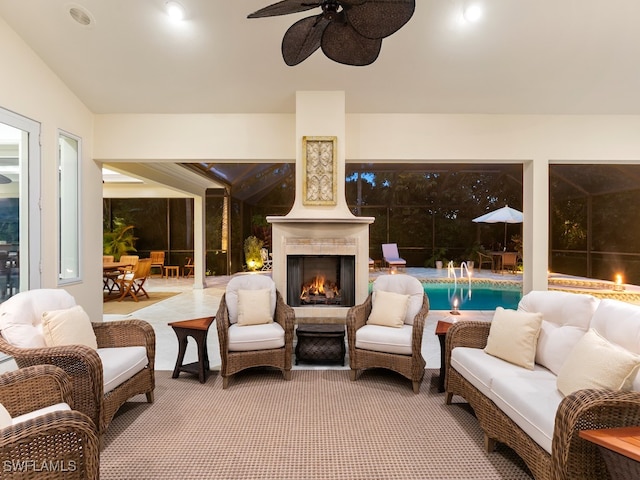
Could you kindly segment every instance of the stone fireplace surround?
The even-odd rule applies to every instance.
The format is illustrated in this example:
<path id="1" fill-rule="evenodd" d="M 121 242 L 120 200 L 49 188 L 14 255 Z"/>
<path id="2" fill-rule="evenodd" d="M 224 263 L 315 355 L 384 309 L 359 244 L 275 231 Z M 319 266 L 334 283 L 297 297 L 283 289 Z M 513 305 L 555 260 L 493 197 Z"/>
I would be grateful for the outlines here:
<path id="1" fill-rule="evenodd" d="M 286 299 L 287 285 L 287 255 L 346 255 L 355 256 L 355 304 L 364 303 L 368 294 L 369 225 L 374 221 L 374 217 L 357 217 L 352 214 L 347 205 L 345 193 L 345 146 L 346 142 L 345 119 L 345 99 L 343 91 L 310 91 L 296 93 L 296 188 L 294 205 L 286 216 L 267 216 L 267 221 L 272 224 L 272 247 L 273 253 L 272 276 L 277 288 Z M 306 204 L 303 200 L 303 181 L 305 169 L 302 146 L 304 137 L 334 137 L 335 173 L 335 204 Z M 348 307 L 323 305 L 315 306 L 294 307 L 297 323 L 329 323 L 336 320 L 344 322 Z"/>
<path id="2" fill-rule="evenodd" d="M 268 221 L 272 224 L 272 234 L 273 256 L 272 275 L 277 288 L 286 298 L 287 286 L 287 255 L 301 256 L 306 255 L 350 255 L 355 257 L 355 296 L 356 304 L 363 303 L 368 294 L 369 223 L 373 220 L 369 217 L 356 217 L 336 219 L 296 218 L 286 217 L 268 217 Z M 339 306 L 306 306 L 302 307 L 294 307 L 297 319 L 305 320 L 311 318 L 318 319 L 318 323 L 322 323 L 322 319 L 345 319 L 348 307 Z"/>

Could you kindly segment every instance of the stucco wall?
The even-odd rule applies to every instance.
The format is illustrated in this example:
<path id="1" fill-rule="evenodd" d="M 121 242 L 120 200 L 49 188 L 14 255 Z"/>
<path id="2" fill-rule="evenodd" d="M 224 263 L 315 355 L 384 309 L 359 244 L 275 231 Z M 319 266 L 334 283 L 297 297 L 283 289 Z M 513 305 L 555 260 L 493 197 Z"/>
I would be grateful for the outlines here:
<path id="1" fill-rule="evenodd" d="M 102 281 L 100 271 L 102 240 L 101 213 L 102 208 L 101 181 L 101 170 L 92 160 L 93 140 L 93 115 L 79 100 L 0 17 L 0 55 L 3 73 L 0 77 L 0 107 L 29 118 L 41 124 L 41 226 L 41 258 L 35 258 L 38 252 L 32 252 L 30 261 L 41 261 L 41 287 L 57 288 L 58 252 L 57 229 L 58 222 L 57 201 L 57 172 L 58 138 L 59 128 L 82 138 L 82 223 L 81 246 L 83 256 L 81 264 L 82 279 L 80 283 L 65 287 L 85 309 L 93 319 L 100 320 L 102 316 Z"/>

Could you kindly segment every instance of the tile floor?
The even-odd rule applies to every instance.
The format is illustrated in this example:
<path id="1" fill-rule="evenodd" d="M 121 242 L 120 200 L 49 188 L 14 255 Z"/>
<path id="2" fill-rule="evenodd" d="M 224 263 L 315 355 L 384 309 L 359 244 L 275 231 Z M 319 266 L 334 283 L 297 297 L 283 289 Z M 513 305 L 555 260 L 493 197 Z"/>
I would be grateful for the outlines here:
<path id="1" fill-rule="evenodd" d="M 229 277 L 217 276 L 207 278 L 207 288 L 200 290 L 192 289 L 192 279 L 170 279 L 152 278 L 148 280 L 150 295 L 154 291 L 180 291 L 180 294 L 126 316 L 105 315 L 105 321 L 123 318 L 136 318 L 145 320 L 152 324 L 156 333 L 157 346 L 156 351 L 156 370 L 173 370 L 178 352 L 177 340 L 172 328 L 168 326 L 169 322 L 215 315 Z M 493 315 L 493 311 L 484 312 L 474 311 L 463 312 L 458 316 L 453 316 L 447 311 L 432 311 L 428 314 L 425 330 L 422 350 L 428 368 L 440 368 L 440 347 L 434 330 L 438 320 L 454 321 L 464 319 L 478 319 L 489 320 Z M 215 323 L 210 328 L 207 342 L 211 369 L 218 369 L 220 364 L 219 348 Z M 442 272 L 432 269 L 416 269 L 408 268 L 406 273 L 423 278 L 431 276 L 441 276 Z M 196 343 L 190 337 L 184 363 L 197 361 Z M 327 368 L 349 368 L 340 366 L 301 364 L 293 367 L 294 369 Z M 504 280 L 506 276 L 497 276 Z M 378 275 L 375 271 L 372 276 Z"/>

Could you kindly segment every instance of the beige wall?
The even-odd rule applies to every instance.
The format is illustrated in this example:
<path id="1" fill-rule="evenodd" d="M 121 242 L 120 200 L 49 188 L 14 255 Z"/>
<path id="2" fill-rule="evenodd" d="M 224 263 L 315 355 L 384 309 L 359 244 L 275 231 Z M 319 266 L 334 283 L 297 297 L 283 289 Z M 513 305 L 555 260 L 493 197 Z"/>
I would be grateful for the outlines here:
<path id="1" fill-rule="evenodd" d="M 92 161 L 93 139 L 93 115 L 82 103 L 18 36 L 0 19 L 0 57 L 2 61 L 2 74 L 0 78 L 0 107 L 32 119 L 41 124 L 41 175 L 42 234 L 40 259 L 32 258 L 38 254 L 33 251 L 31 261 L 42 261 L 41 287 L 57 288 L 57 260 L 58 254 L 57 231 L 58 218 L 57 205 L 57 170 L 58 128 L 82 138 L 82 228 L 81 247 L 84 254 L 82 261 L 82 282 L 65 287 L 85 309 L 93 319 L 102 319 L 102 282 L 100 270 L 102 243 L 102 226 L 101 218 L 102 204 L 100 168 Z"/>

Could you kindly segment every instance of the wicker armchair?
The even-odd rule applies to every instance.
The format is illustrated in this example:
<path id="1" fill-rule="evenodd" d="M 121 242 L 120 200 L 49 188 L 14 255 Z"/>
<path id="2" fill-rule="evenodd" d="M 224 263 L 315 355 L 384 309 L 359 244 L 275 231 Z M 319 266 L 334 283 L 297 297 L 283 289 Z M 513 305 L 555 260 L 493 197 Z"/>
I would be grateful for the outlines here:
<path id="1" fill-rule="evenodd" d="M 0 337 L 0 351 L 13 357 L 20 368 L 36 365 L 50 364 L 58 366 L 68 374 L 71 380 L 74 408 L 88 416 L 94 423 L 100 436 L 104 433 L 116 412 L 128 399 L 137 394 L 145 394 L 149 403 L 153 403 L 153 393 L 155 386 L 154 364 L 155 358 L 155 332 L 149 323 L 139 320 L 124 320 L 108 322 L 95 322 L 91 324 L 96 337 L 98 350 L 82 345 L 69 345 L 46 347 L 21 347 L 8 342 L 6 336 L 8 332 L 7 320 L 16 310 L 32 312 L 36 319 L 31 321 L 36 325 L 43 311 L 60 309 L 75 305 L 75 300 L 65 290 L 41 289 L 22 292 L 0 305 L 0 327 L 2 331 Z M 122 360 L 122 353 L 130 354 L 132 349 L 117 351 L 121 347 L 142 347 L 146 353 L 145 366 L 134 374 L 126 378 L 122 383 L 111 381 L 106 392 L 103 362 Z M 142 350 L 138 348 L 136 354 Z"/>
<path id="2" fill-rule="evenodd" d="M 60 369 L 49 364 L 26 368 L 0 375 L 0 402 L 14 419 L 22 415 L 28 415 L 28 419 L 0 429 L 0 463 L 3 469 L 2 478 L 25 478 L 77 480 L 99 478 L 99 444 L 94 425 L 86 415 L 74 410 L 57 410 L 37 416 L 37 410 L 61 403 L 73 406 L 70 378 Z M 53 468 L 43 470 L 44 464 Z"/>
<path id="3" fill-rule="evenodd" d="M 295 324 L 295 316 L 293 308 L 287 305 L 270 277 L 258 274 L 236 276 L 231 279 L 221 300 L 216 317 L 221 359 L 221 375 L 223 379 L 223 388 L 227 388 L 230 376 L 247 368 L 259 366 L 270 366 L 282 370 L 285 380 L 291 379 L 293 333 Z M 238 326 L 238 298 L 240 290 L 262 290 L 270 289 L 272 323 L 250 326 Z"/>
<path id="4" fill-rule="evenodd" d="M 429 308 L 429 302 L 422 285 L 417 279 L 408 275 L 384 275 L 377 278 L 374 284 L 374 290 L 363 304 L 350 308 L 346 319 L 348 338 L 350 369 L 351 379 L 355 381 L 361 370 L 371 368 L 385 368 L 396 372 L 411 380 L 414 393 L 419 393 L 426 363 L 421 353 L 422 340 L 425 321 Z M 410 298 L 402 329 L 375 325 L 366 325 L 372 311 L 377 290 L 402 294 L 409 294 Z M 397 353 L 397 335 L 406 335 L 406 353 Z M 372 343 L 366 341 L 363 334 L 366 330 L 373 334 L 381 337 Z M 395 340 L 387 341 L 392 333 Z"/>

